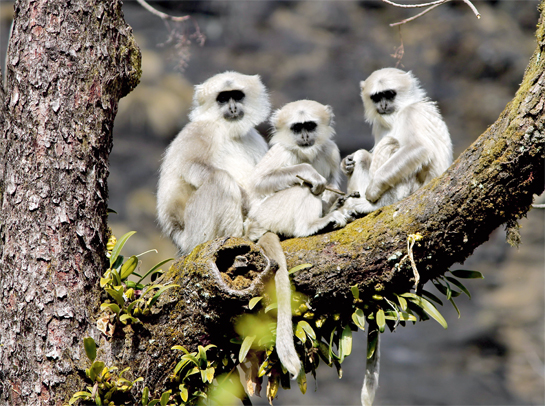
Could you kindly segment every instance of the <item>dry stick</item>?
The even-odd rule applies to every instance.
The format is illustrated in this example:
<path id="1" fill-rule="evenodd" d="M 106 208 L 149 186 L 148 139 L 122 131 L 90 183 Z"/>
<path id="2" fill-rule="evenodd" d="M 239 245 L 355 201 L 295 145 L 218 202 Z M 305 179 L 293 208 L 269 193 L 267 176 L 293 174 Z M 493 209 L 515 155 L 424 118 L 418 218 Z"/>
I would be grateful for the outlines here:
<path id="1" fill-rule="evenodd" d="M 157 10 L 150 5 L 144 0 L 137 0 L 138 3 L 147 10 L 153 14 L 165 20 L 169 20 L 179 22 L 184 21 L 189 19 L 190 17 L 189 15 L 177 17 L 173 16 L 170 15 Z"/>
<path id="2" fill-rule="evenodd" d="M 344 196 L 345 194 L 345 193 L 337 189 L 325 186 L 325 190 Z M 305 183 L 312 185 L 312 182 L 311 182 L 304 178 L 298 175 L 295 176 Z"/>
<path id="3" fill-rule="evenodd" d="M 401 21 L 396 23 L 388 24 L 391 26 L 395 26 L 407 23 L 416 19 L 427 13 L 435 8 L 452 0 L 438 0 L 431 2 L 427 3 L 415 4 L 399 4 L 394 2 L 390 0 L 381 0 L 385 3 L 396 7 L 403 8 L 417 8 L 430 7 L 422 12 L 414 16 Z M 470 0 L 463 0 L 472 10 L 478 19 L 480 19 L 481 15 L 473 4 Z"/>

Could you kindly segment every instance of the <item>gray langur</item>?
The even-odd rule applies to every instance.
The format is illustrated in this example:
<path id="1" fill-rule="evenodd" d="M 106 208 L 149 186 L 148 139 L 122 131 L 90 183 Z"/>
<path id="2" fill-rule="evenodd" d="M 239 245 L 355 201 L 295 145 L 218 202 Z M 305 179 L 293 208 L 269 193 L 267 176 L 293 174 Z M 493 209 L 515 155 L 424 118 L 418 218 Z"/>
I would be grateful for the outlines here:
<path id="1" fill-rule="evenodd" d="M 412 73 L 393 68 L 386 68 L 374 72 L 364 81 L 360 83 L 366 121 L 371 124 L 375 142 L 372 154 L 365 150 L 359 150 L 342 161 L 341 168 L 348 177 L 348 193 L 360 192 L 361 197 L 356 198 L 349 197 L 344 203 L 343 209 L 360 214 L 368 213 L 403 199 L 431 180 L 444 172 L 452 162 L 452 145 L 448 130 L 435 103 L 429 100 Z M 376 348 L 371 358 L 367 360 L 366 371 L 360 400 L 364 406 L 371 406 L 378 386 L 380 353 L 378 337 Z"/>
<path id="2" fill-rule="evenodd" d="M 246 235 L 253 240 L 260 238 L 258 244 L 264 247 L 267 254 L 279 264 L 275 278 L 278 306 L 276 348 L 280 360 L 289 372 L 295 376 L 299 374 L 301 364 L 294 347 L 291 313 L 291 292 L 286 260 L 277 234 L 286 237 L 301 237 L 308 236 L 329 227 L 343 227 L 347 221 L 345 216 L 338 211 L 328 212 L 330 206 L 336 197 L 334 192 L 325 189 L 326 187 L 337 188 L 340 174 L 339 168 L 340 158 L 339 151 L 332 139 L 334 132 L 332 126 L 333 114 L 330 107 L 311 100 L 301 100 L 287 104 L 272 115 L 271 122 L 274 132 L 270 142 L 271 148 L 256 167 L 251 183 L 251 192 L 253 204 L 245 223 Z"/>
<path id="3" fill-rule="evenodd" d="M 435 102 L 430 101 L 412 73 L 393 68 L 385 68 L 373 72 L 368 78 L 360 83 L 366 121 L 371 124 L 375 143 L 372 153 L 362 149 L 348 156 L 342 161 L 341 168 L 348 177 L 348 193 L 360 192 L 361 198 L 349 198 L 344 207 L 362 215 L 403 199 L 431 180 L 444 172 L 452 162 L 452 146 L 449 133 Z"/>
<path id="4" fill-rule="evenodd" d="M 189 116 L 190 121 L 173 141 L 165 152 L 160 171 L 157 195 L 158 221 L 165 234 L 169 235 L 178 247 L 181 255 L 187 254 L 197 245 L 218 237 L 227 236 L 242 236 L 244 218 L 250 206 L 247 190 L 249 186 L 248 182 L 255 166 L 268 150 L 267 143 L 254 127 L 268 118 L 270 110 L 268 94 L 258 75 L 251 76 L 229 71 L 214 76 L 195 87 L 192 110 Z"/>

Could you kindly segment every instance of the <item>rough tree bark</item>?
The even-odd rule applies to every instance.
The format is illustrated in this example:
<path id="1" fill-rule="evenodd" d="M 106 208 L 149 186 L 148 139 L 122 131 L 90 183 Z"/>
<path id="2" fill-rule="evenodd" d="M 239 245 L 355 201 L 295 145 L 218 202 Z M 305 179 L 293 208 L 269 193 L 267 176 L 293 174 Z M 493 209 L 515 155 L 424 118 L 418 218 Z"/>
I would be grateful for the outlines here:
<path id="1" fill-rule="evenodd" d="M 194 350 L 198 344 L 219 343 L 232 317 L 245 311 L 248 299 L 258 294 L 274 269 L 256 246 L 242 239 L 222 239 L 204 244 L 176 263 L 164 277 L 184 287 L 163 294 L 160 308 L 135 331 L 128 326 L 122 336 L 107 340 L 99 335 L 92 321 L 99 304 L 97 278 L 106 268 L 103 254 L 106 231 L 107 164 L 111 143 L 111 132 L 118 100 L 137 84 L 140 72 L 140 54 L 123 19 L 119 1 L 81 0 L 21 0 L 16 3 L 15 27 L 8 54 L 8 84 L 0 111 L 4 116 L 0 153 L 5 150 L 5 158 L 0 164 L 2 202 L 1 225 L 0 287 L 2 291 L 0 313 L 0 405 L 63 404 L 72 393 L 85 387 L 80 372 L 88 365 L 82 353 L 82 338 L 90 334 L 100 345 L 100 358 L 110 364 L 129 366 L 153 389 L 159 390 L 175 360 L 169 347 L 177 343 Z M 412 272 L 407 261 L 396 268 L 406 251 L 407 234 L 419 232 L 424 236 L 420 246 L 414 246 L 415 260 L 424 280 L 443 273 L 453 263 L 462 261 L 501 224 L 524 215 L 530 207 L 533 194 L 543 191 L 544 161 L 543 111 L 545 96 L 545 37 L 542 11 L 537 33 L 537 49 L 528 66 L 521 88 L 497 121 L 453 164 L 446 174 L 401 203 L 377 211 L 334 233 L 283 242 L 290 266 L 309 261 L 315 267 L 298 272 L 293 279 L 298 290 L 312 297 L 312 304 L 319 313 L 342 312 L 352 300 L 348 286 L 358 283 L 363 296 L 372 294 L 378 286 L 388 292 L 406 292 L 412 285 Z M 240 275 L 230 287 L 220 275 L 227 272 L 239 254 L 248 257 L 249 267 L 235 269 Z"/>
<path id="2" fill-rule="evenodd" d="M 1 110 L 5 117 L 2 139 L 5 155 L 1 165 L 2 183 L 0 282 L 2 304 L 0 308 L 0 405 L 61 404 L 69 399 L 68 393 L 84 388 L 84 382 L 74 369 L 83 361 L 81 341 L 84 335 L 96 335 L 93 320 L 98 295 L 97 281 L 102 269 L 107 268 L 104 252 L 107 235 L 107 194 L 108 158 L 112 145 L 112 130 L 119 99 L 135 87 L 140 78 L 140 52 L 134 40 L 131 28 L 124 22 L 120 0 L 36 0 L 20 0 L 15 3 L 14 26 L 7 57 L 7 86 Z"/>

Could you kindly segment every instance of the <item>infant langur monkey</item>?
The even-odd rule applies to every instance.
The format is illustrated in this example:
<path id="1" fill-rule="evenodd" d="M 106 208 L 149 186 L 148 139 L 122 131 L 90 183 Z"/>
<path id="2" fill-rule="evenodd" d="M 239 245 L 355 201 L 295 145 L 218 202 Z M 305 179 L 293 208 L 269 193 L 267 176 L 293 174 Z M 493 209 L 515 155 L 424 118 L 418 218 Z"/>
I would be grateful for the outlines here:
<path id="1" fill-rule="evenodd" d="M 326 189 L 327 186 L 333 190 L 338 187 L 340 157 L 338 148 L 332 139 L 334 132 L 332 126 L 333 114 L 331 108 L 311 100 L 302 100 L 290 103 L 274 113 L 271 119 L 274 132 L 270 142 L 272 147 L 255 168 L 251 183 L 251 194 L 254 202 L 245 223 L 246 236 L 254 240 L 260 238 L 259 243 L 265 248 L 266 253 L 278 263 L 279 267 L 275 277 L 278 306 L 276 349 L 281 362 L 292 375 L 298 376 L 301 365 L 293 343 L 293 328 L 291 318 L 291 293 L 286 261 L 277 234 L 286 237 L 302 237 L 311 235 L 329 227 L 336 228 L 345 226 L 347 221 L 342 212 L 336 211 L 328 212 L 330 206 L 336 198 L 336 193 Z"/>
<path id="2" fill-rule="evenodd" d="M 212 239 L 225 236 L 242 236 L 244 217 L 250 206 L 247 193 L 248 181 L 257 163 L 267 151 L 268 147 L 264 139 L 254 128 L 268 117 L 270 108 L 267 92 L 259 77 L 246 75 L 235 72 L 226 72 L 214 76 L 195 88 L 193 108 L 189 116 L 190 121 L 172 142 L 166 151 L 161 165 L 157 196 L 158 220 L 165 234 L 169 235 L 178 247 L 181 255 L 188 254 L 197 245 Z"/>
<path id="3" fill-rule="evenodd" d="M 372 73 L 367 80 L 360 83 L 366 121 L 371 124 L 375 142 L 372 154 L 363 149 L 348 156 L 342 161 L 341 168 L 348 177 L 348 193 L 360 192 L 361 198 L 348 198 L 345 207 L 359 214 L 365 214 L 403 199 L 431 180 L 444 172 L 452 162 L 452 146 L 449 133 L 435 103 L 429 100 L 412 73 L 393 68 L 385 68 Z"/>
<path id="4" fill-rule="evenodd" d="M 412 73 L 393 68 L 387 68 L 373 72 L 368 79 L 360 83 L 366 121 L 371 124 L 375 142 L 372 154 L 365 150 L 359 150 L 342 161 L 342 170 L 348 177 L 348 193 L 360 192 L 361 198 L 347 198 L 343 209 L 360 214 L 368 213 L 403 199 L 431 180 L 444 172 L 452 162 L 452 146 L 448 130 L 434 102 L 430 101 Z M 380 350 L 378 340 L 374 355 L 367 360 L 366 371 L 361 397 L 362 405 L 367 406 L 372 405 L 378 384 Z"/>

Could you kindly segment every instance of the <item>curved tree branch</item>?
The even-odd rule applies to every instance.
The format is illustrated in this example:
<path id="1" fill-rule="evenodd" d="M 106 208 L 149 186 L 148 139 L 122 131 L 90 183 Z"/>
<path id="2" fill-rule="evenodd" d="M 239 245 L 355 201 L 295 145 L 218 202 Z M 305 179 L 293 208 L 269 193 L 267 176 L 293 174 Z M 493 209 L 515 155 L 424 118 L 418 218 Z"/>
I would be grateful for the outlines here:
<path id="1" fill-rule="evenodd" d="M 539 57 L 545 50 L 543 9 L 537 32 L 537 48 L 531 59 L 519 90 L 495 123 L 470 146 L 453 164 L 446 173 L 401 202 L 378 210 L 338 231 L 310 237 L 286 240 L 282 243 L 290 267 L 309 262 L 313 267 L 296 273 L 293 278 L 296 290 L 308 295 L 315 310 L 321 314 L 341 313 L 341 317 L 347 317 L 353 299 L 349 287 L 358 284 L 361 297 L 372 296 L 377 288 L 386 294 L 408 292 L 414 284 L 414 274 L 407 256 L 407 235 L 418 233 L 423 237 L 413 250 L 415 263 L 424 282 L 441 275 L 454 263 L 462 262 L 480 245 L 487 240 L 491 232 L 508 221 L 522 217 L 531 207 L 533 195 L 543 192 L 545 144 L 544 140 L 545 58 Z M 161 301 L 163 307 L 154 320 L 143 325 L 154 341 L 138 357 L 150 382 L 164 382 L 168 368 L 174 362 L 170 346 L 180 344 L 195 350 L 197 345 L 210 343 L 230 345 L 223 341 L 234 317 L 247 310 L 248 299 L 259 294 L 269 268 L 260 248 L 244 239 L 228 238 L 205 243 L 173 265 L 165 277 L 171 282 L 180 284 L 184 288 L 164 294 Z M 246 256 L 250 266 L 237 269 L 235 257 Z M 222 277 L 230 280 L 229 274 L 238 275 L 228 287 L 216 281 Z"/>

